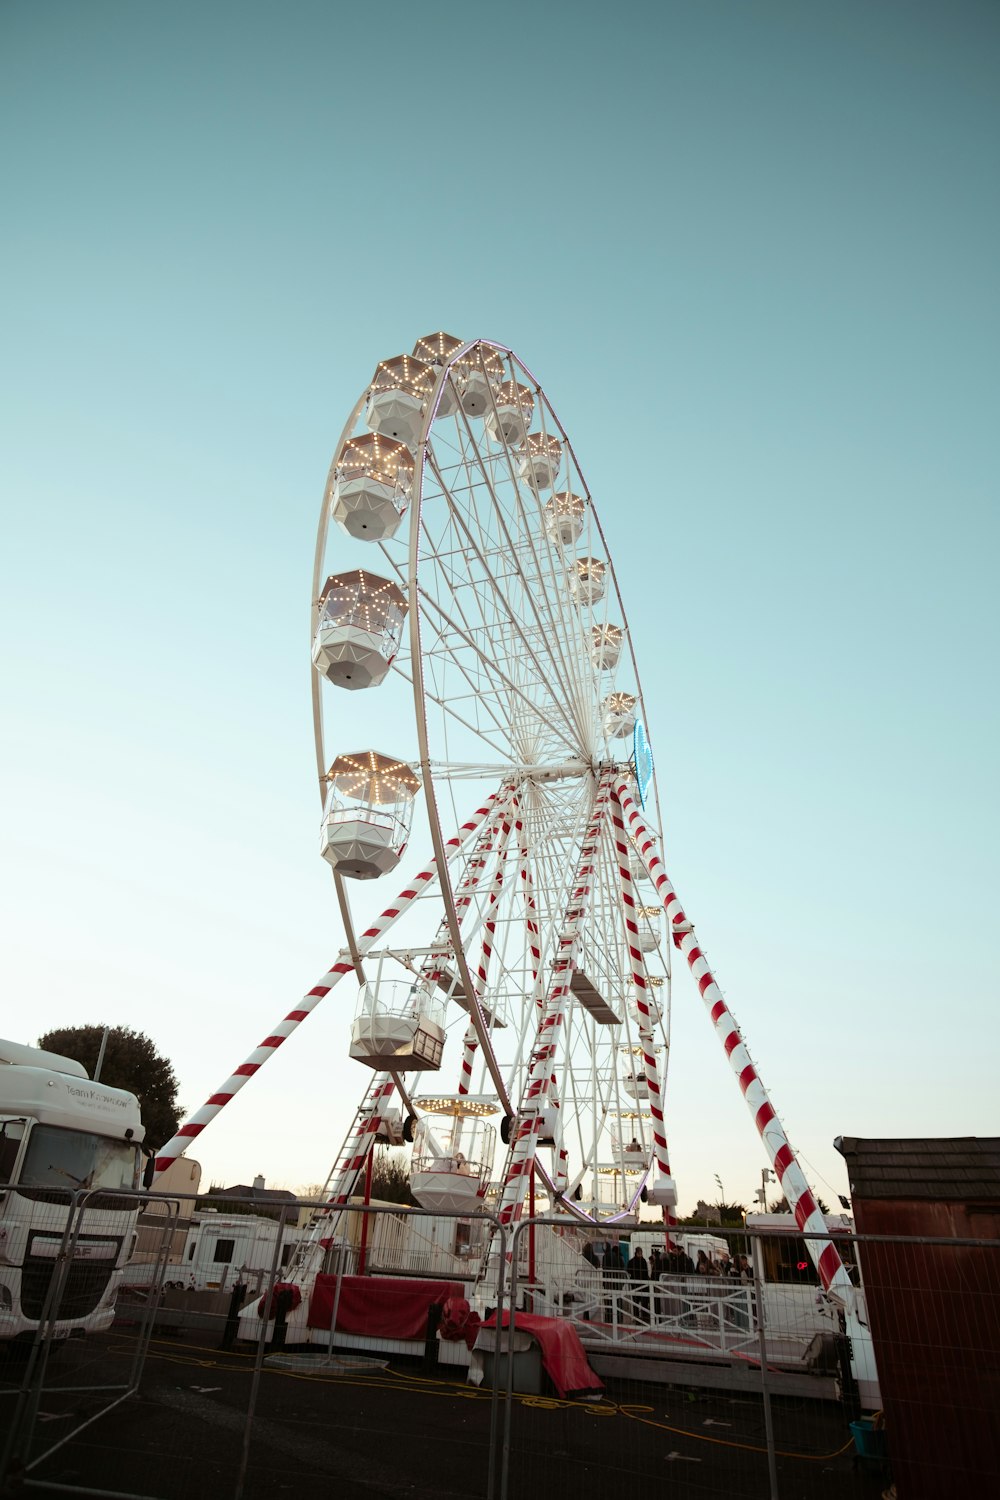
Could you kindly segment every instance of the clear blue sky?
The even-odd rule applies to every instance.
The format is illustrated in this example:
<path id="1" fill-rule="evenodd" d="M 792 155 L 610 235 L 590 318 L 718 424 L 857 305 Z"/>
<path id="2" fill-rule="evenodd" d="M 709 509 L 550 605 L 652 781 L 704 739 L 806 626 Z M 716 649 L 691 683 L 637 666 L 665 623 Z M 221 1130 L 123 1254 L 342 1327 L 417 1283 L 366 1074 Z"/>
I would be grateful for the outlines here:
<path id="1" fill-rule="evenodd" d="M 342 423 L 377 362 L 435 327 L 509 343 L 539 376 L 574 441 L 608 535 L 638 648 L 665 813 L 667 864 L 807 1170 L 825 1198 L 847 1187 L 834 1135 L 1000 1134 L 992 1028 L 997 1002 L 997 515 L 1000 13 L 993 3 L 727 3 L 634 5 L 174 4 L 9 0 L 0 9 L 0 138 L 3 160 L 2 490 L 4 503 L 4 1034 L 29 1042 L 49 1025 L 104 1020 L 143 1028 L 176 1063 L 184 1105 L 196 1107 L 327 967 L 342 943 L 328 873 L 317 856 L 306 635 L 311 551 L 325 474 Z M 345 1056 L 351 998 L 341 992 L 316 1014 L 207 1133 L 197 1153 L 211 1178 L 304 1184 L 324 1177 L 366 1078 Z M 749 1199 L 764 1158 L 692 984 L 677 981 L 669 1131 L 683 1208 L 702 1195 Z"/>

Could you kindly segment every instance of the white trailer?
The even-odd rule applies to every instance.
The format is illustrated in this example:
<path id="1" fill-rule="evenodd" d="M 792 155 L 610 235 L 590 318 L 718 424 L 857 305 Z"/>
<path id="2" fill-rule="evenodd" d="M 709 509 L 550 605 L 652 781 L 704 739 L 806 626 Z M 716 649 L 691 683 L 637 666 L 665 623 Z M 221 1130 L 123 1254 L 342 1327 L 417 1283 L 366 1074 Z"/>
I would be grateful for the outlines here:
<path id="1" fill-rule="evenodd" d="M 133 1195 L 139 1186 L 143 1132 L 138 1101 L 133 1094 L 91 1081 L 85 1069 L 72 1059 L 0 1039 L 0 1340 L 32 1338 L 45 1314 L 52 1279 L 61 1265 L 64 1245 L 70 1256 L 62 1283 L 55 1332 L 58 1338 L 110 1328 L 122 1270 L 132 1251 L 140 1199 Z"/>
<path id="2" fill-rule="evenodd" d="M 304 1232 L 291 1222 L 281 1226 L 275 1219 L 249 1214 L 231 1214 L 211 1209 L 196 1210 L 188 1220 L 173 1220 L 172 1243 L 164 1265 L 161 1250 L 163 1235 L 171 1229 L 148 1215 L 142 1231 L 149 1244 L 125 1269 L 123 1284 L 131 1288 L 148 1287 L 159 1281 L 167 1289 L 226 1291 L 240 1283 L 254 1285 L 265 1280 L 272 1267 L 280 1229 L 281 1243 L 278 1255 L 279 1278 Z"/>
<path id="3" fill-rule="evenodd" d="M 280 1233 L 281 1241 L 278 1256 L 279 1274 L 288 1263 L 302 1233 L 292 1222 L 281 1225 L 274 1219 L 243 1214 L 227 1214 L 213 1210 L 201 1210 L 193 1216 L 181 1262 L 167 1267 L 165 1284 L 200 1290 L 228 1290 L 240 1282 L 259 1281 L 269 1273 L 273 1264 Z"/>

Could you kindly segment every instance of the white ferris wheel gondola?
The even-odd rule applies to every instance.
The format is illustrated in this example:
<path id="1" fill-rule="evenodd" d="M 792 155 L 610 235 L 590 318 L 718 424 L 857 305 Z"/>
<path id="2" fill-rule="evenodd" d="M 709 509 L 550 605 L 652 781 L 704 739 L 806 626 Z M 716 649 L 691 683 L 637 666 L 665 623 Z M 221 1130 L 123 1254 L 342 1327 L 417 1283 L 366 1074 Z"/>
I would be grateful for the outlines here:
<path id="1" fill-rule="evenodd" d="M 414 357 L 437 370 L 443 369 L 452 355 L 462 347 L 462 341 L 442 331 L 420 337 L 416 342 L 412 352 Z M 445 379 L 437 403 L 437 417 L 453 416 L 460 406 L 460 394 L 457 385 L 450 379 Z"/>
<path id="2" fill-rule="evenodd" d="M 361 569 L 327 578 L 319 599 L 320 613 L 313 641 L 312 659 L 317 671 L 333 683 L 348 690 L 360 690 L 377 685 L 384 680 L 398 651 L 407 609 L 405 597 L 395 582 Z"/>
<path id="3" fill-rule="evenodd" d="M 423 418 L 438 377 L 434 366 L 411 355 L 401 354 L 379 363 L 369 389 L 367 401 L 367 423 L 372 432 L 399 441 L 414 450 L 417 446 Z"/>
<path id="4" fill-rule="evenodd" d="M 414 458 L 406 444 L 373 432 L 358 434 L 344 443 L 334 465 L 334 478 L 330 505 L 332 518 L 349 535 L 365 541 L 380 541 L 394 534 L 409 504 L 414 472 Z"/>
<path id="5" fill-rule="evenodd" d="M 320 852 L 338 875 L 360 880 L 374 879 L 397 866 L 408 839 L 414 799 L 421 783 L 410 767 L 392 757 L 369 750 L 338 755 L 324 777 L 327 787 L 321 831 Z"/>
<path id="6" fill-rule="evenodd" d="M 521 477 L 527 480 L 538 489 L 550 488 L 554 485 L 562 462 L 563 450 L 559 439 L 541 432 L 529 433 L 524 441 L 518 466 Z"/>
<path id="7" fill-rule="evenodd" d="M 567 548 L 575 544 L 583 533 L 586 504 L 584 498 L 569 491 L 563 491 L 554 494 L 545 504 L 545 528 L 549 537 L 560 545 Z"/>
<path id="8" fill-rule="evenodd" d="M 515 448 L 524 442 L 527 436 L 527 430 L 534 408 L 534 397 L 530 388 L 511 378 L 501 382 L 495 393 L 493 408 L 486 415 L 485 424 L 487 431 L 496 443 Z"/>

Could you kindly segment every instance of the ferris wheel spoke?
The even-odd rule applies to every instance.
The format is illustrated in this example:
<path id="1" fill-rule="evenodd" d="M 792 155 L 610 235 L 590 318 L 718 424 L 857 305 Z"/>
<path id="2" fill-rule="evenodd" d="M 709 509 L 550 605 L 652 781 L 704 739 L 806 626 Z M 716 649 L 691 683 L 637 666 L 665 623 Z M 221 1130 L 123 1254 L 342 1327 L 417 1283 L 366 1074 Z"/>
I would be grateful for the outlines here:
<path id="1" fill-rule="evenodd" d="M 452 633 L 454 641 L 461 641 L 485 676 L 493 682 L 495 695 L 502 689 L 513 700 L 520 701 L 526 712 L 537 713 L 537 706 L 525 691 L 508 675 L 504 673 L 499 663 L 477 644 L 475 630 L 466 619 L 456 620 L 443 606 L 439 600 L 422 590 L 420 596 L 423 602 Z M 482 694 L 482 685 L 473 676 L 470 668 L 453 649 L 445 646 L 437 649 L 430 647 L 427 653 L 429 660 L 436 660 L 438 654 L 462 676 L 478 702 L 486 707 L 498 729 L 510 723 L 509 714 L 504 718 L 499 709 L 493 707 L 493 698 Z M 449 693 L 446 699 L 443 688 L 436 700 L 445 708 L 453 701 L 454 693 Z M 577 749 L 577 743 L 567 738 L 567 749 Z M 567 728 L 572 730 L 573 726 L 567 717 Z M 460 602 L 455 613 L 462 613 Z M 540 671 L 542 665 L 533 656 Z"/>
<path id="2" fill-rule="evenodd" d="M 518 564 L 523 580 L 523 569 L 519 563 L 523 552 L 510 528 L 511 522 L 525 515 L 517 476 L 514 472 L 509 449 L 504 445 L 502 459 L 506 474 L 498 476 L 496 458 L 479 450 L 469 429 L 469 444 L 473 451 L 481 479 L 492 508 L 490 518 L 500 530 L 500 537 L 484 526 L 482 510 L 473 508 L 467 521 L 461 506 L 453 506 L 460 521 L 464 521 L 466 532 L 477 521 L 483 540 L 479 553 L 494 551 L 504 560 L 504 565 Z M 553 589 L 553 576 L 539 572 L 535 577 L 522 582 L 522 592 L 526 594 L 528 605 L 534 612 L 543 638 L 558 646 L 561 636 L 542 620 L 541 611 L 554 594 L 559 598 L 560 588 Z M 566 658 L 562 656 L 559 668 L 553 669 L 561 672 L 558 686 L 564 695 L 570 695 L 570 678 L 566 671 Z M 509 510 L 510 520 L 506 519 L 500 491 L 503 484 L 509 486 L 514 502 L 514 508 Z M 533 543 L 533 532 L 539 525 L 538 514 L 523 527 L 525 546 Z M 469 486 L 474 486 L 475 478 L 469 473 Z"/>
<path id="3" fill-rule="evenodd" d="M 544 685 L 549 698 L 548 705 L 564 723 L 568 732 L 567 747 L 579 752 L 580 747 L 578 726 L 562 706 L 558 693 L 552 694 L 547 682 L 553 670 L 560 676 L 560 666 L 550 657 L 545 663 L 540 659 L 519 619 L 504 600 L 504 617 L 499 621 L 487 618 L 480 594 L 474 590 L 471 597 L 481 606 L 483 622 L 480 628 L 485 641 L 488 633 L 496 634 L 498 624 L 511 632 L 536 670 L 535 683 Z M 436 468 L 433 456 L 429 454 L 429 462 L 451 507 L 455 528 L 463 535 L 471 556 L 485 574 L 489 575 L 489 560 L 476 540 L 462 511 L 453 502 L 443 477 Z M 508 681 L 483 649 L 476 653 L 485 668 L 498 677 L 501 686 L 509 692 Z M 526 602 L 544 636 L 544 625 L 531 592 L 522 586 L 520 592 L 526 596 Z M 540 708 L 528 695 L 521 693 L 530 714 L 537 715 Z M 494 588 L 488 597 L 493 604 L 501 603 L 499 591 Z M 447 613 L 438 605 L 441 614 Z"/>

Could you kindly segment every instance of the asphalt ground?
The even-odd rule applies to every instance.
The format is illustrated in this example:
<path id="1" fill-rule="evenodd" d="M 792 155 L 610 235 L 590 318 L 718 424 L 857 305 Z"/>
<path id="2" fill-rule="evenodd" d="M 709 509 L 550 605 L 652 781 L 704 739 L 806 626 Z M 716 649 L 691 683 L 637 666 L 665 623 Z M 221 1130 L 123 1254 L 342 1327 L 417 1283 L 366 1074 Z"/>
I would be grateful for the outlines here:
<path id="1" fill-rule="evenodd" d="M 61 1493 L 138 1495 L 160 1500 L 235 1496 L 243 1458 L 247 1410 L 253 1386 L 254 1352 L 243 1348 L 221 1353 L 217 1334 L 158 1336 L 151 1342 L 138 1393 L 107 1410 L 118 1392 L 107 1388 L 126 1383 L 135 1350 L 135 1330 L 127 1329 L 66 1347 L 50 1362 L 26 1467 L 10 1469 L 2 1494 Z M 494 1456 L 491 1460 L 491 1392 L 468 1385 L 455 1371 L 428 1371 L 417 1361 L 393 1360 L 384 1368 L 328 1374 L 263 1368 L 257 1394 L 242 1493 L 250 1499 L 274 1495 L 338 1496 L 338 1500 L 468 1500 L 486 1495 L 491 1462 L 499 1500 L 506 1404 L 501 1398 Z M 770 1495 L 763 1405 L 759 1398 L 612 1381 L 600 1401 L 561 1401 L 552 1396 L 513 1395 L 507 1461 L 509 1499 L 607 1500 L 623 1489 L 685 1500 L 749 1500 Z M 780 1500 L 867 1500 L 880 1496 L 889 1478 L 881 1465 L 857 1460 L 843 1413 L 829 1403 L 776 1400 L 772 1402 Z M 6 1438 L 18 1408 L 23 1359 L 0 1360 L 0 1425 Z"/>

